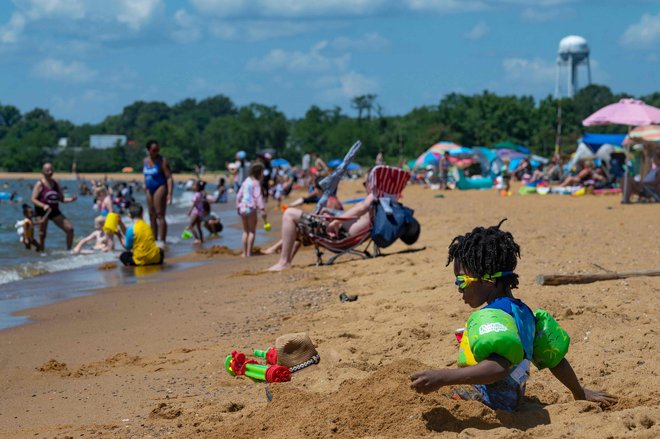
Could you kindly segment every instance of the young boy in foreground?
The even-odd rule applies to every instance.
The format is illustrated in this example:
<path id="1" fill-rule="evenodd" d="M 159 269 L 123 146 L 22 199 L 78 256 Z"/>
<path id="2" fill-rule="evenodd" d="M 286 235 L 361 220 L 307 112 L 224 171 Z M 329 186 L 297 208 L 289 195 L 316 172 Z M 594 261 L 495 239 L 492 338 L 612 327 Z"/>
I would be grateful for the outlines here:
<path id="1" fill-rule="evenodd" d="M 550 318 L 557 328 L 549 337 L 552 342 L 563 339 L 565 350 L 552 348 L 554 359 L 543 359 L 546 349 L 533 349 L 542 338 L 548 339 L 547 326 L 538 327 L 537 320 L 544 318 L 541 314 L 534 313 L 520 300 L 513 297 L 511 289 L 518 287 L 518 275 L 514 273 L 520 253 L 520 248 L 510 233 L 499 230 L 503 220 L 498 226 L 486 228 L 478 227 L 464 235 L 455 237 L 449 246 L 448 265 L 453 261 L 456 283 L 465 303 L 472 308 L 484 307 L 471 316 L 462 337 L 472 334 L 471 340 L 462 341 L 459 362 L 462 368 L 419 371 L 410 376 L 412 388 L 421 393 L 429 393 L 448 385 L 473 384 L 473 388 L 467 391 L 456 389 L 451 397 L 478 400 L 492 408 L 511 411 L 515 410 L 524 393 L 531 361 L 540 368 L 549 367 L 553 375 L 570 390 L 576 400 L 588 400 L 609 405 L 616 401 L 616 397 L 603 392 L 583 388 L 565 355 L 569 341 L 567 334 Z M 470 327 L 470 322 L 476 322 L 478 313 L 497 316 L 495 320 L 481 320 L 480 326 Z M 477 355 L 477 344 L 490 337 L 492 341 L 489 348 Z M 469 351 L 471 342 L 475 353 Z"/>
<path id="2" fill-rule="evenodd" d="M 125 235 L 123 239 L 119 236 L 120 241 L 127 251 L 123 252 L 120 256 L 121 262 L 127 266 L 138 266 L 162 264 L 164 259 L 164 252 L 156 244 L 154 236 L 151 227 L 143 221 L 143 207 L 138 203 L 132 203 L 129 208 L 129 216 L 134 220 L 134 224 L 127 229 L 120 220 L 119 226 L 121 230 L 125 230 Z"/>

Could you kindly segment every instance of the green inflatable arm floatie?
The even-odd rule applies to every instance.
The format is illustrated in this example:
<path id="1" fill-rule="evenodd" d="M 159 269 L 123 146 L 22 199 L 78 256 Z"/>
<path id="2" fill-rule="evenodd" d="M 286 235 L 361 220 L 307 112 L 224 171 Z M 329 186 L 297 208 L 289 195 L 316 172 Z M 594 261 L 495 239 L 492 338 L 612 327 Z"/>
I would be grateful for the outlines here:
<path id="1" fill-rule="evenodd" d="M 536 330 L 533 347 L 533 362 L 538 369 L 553 368 L 564 358 L 568 351 L 570 343 L 570 337 L 566 332 L 547 311 L 538 308 L 534 313 L 536 320 Z"/>
<path id="2" fill-rule="evenodd" d="M 482 361 L 493 354 L 499 355 L 507 359 L 513 365 L 520 363 L 524 357 L 524 352 L 515 321 L 512 316 L 502 310 L 486 308 L 475 312 L 470 316 L 467 322 L 467 329 L 463 334 L 459 351 L 459 357 L 458 362 L 459 366 L 470 366 Z"/>

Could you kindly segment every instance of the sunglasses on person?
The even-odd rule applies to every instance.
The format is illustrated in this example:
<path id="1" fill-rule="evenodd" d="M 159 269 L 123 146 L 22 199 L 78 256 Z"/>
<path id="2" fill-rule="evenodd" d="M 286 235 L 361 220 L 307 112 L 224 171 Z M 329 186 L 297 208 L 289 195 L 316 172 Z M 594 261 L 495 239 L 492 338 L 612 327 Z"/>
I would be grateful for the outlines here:
<path id="1" fill-rule="evenodd" d="M 465 289 L 473 282 L 481 280 L 486 281 L 491 283 L 495 283 L 495 279 L 512 274 L 513 274 L 513 271 L 499 272 L 491 275 L 485 275 L 480 278 L 476 278 L 463 274 L 456 276 L 455 284 L 461 289 Z"/>

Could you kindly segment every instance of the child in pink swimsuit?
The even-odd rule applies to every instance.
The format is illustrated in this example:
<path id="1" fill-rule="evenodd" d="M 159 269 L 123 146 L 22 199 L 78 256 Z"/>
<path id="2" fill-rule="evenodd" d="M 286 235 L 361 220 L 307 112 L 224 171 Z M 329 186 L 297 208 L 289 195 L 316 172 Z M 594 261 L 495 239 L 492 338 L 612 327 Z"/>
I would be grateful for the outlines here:
<path id="1" fill-rule="evenodd" d="M 186 229 L 191 231 L 195 239 L 194 243 L 198 244 L 203 242 L 203 234 L 201 229 L 202 221 L 204 214 L 204 209 L 203 204 L 206 199 L 206 195 L 204 191 L 205 186 L 205 182 L 201 180 L 197 180 L 194 184 L 193 188 L 195 192 L 192 201 L 192 205 L 188 213 L 190 220 L 188 227 Z"/>
<path id="2" fill-rule="evenodd" d="M 264 201 L 261 189 L 261 180 L 263 176 L 264 167 L 263 163 L 256 161 L 250 166 L 249 175 L 242 183 L 236 197 L 236 205 L 238 213 L 241 218 L 243 226 L 242 245 L 243 249 L 242 256 L 245 257 L 251 256 L 254 242 L 257 222 L 257 211 L 261 212 L 264 223 L 267 223 L 267 218 Z"/>

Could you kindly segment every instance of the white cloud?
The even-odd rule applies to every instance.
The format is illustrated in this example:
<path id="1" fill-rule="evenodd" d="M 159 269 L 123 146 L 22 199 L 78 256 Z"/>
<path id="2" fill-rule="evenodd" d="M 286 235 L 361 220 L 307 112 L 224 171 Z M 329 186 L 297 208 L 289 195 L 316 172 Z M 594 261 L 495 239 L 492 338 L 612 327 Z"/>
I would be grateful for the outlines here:
<path id="1" fill-rule="evenodd" d="M 260 71 L 287 70 L 291 72 L 307 72 L 314 71 L 319 72 L 333 70 L 345 70 L 350 62 L 350 55 L 346 54 L 338 57 L 330 57 L 326 56 L 321 53 L 328 45 L 326 41 L 322 41 L 314 46 L 309 52 L 294 51 L 290 52 L 280 49 L 275 49 L 263 58 L 253 58 L 248 61 L 247 68 L 251 70 Z"/>
<path id="2" fill-rule="evenodd" d="M 197 19 L 184 10 L 179 10 L 174 13 L 174 18 L 177 28 L 173 31 L 172 36 L 175 41 L 182 43 L 189 43 L 197 41 L 201 36 L 200 26 Z"/>
<path id="3" fill-rule="evenodd" d="M 238 21 L 232 20 L 215 20 L 208 25 L 208 32 L 215 37 L 223 40 L 244 41 L 254 42 L 298 35 L 305 33 L 318 31 L 326 25 L 313 22 L 308 22 L 288 20 L 242 20 Z"/>
<path id="4" fill-rule="evenodd" d="M 475 41 L 479 40 L 490 32 L 490 27 L 482 20 L 475 25 L 470 31 L 465 34 L 465 37 L 470 40 Z"/>
<path id="5" fill-rule="evenodd" d="M 477 11 L 487 9 L 488 5 L 486 1 L 470 0 L 406 0 L 405 3 L 410 10 L 424 12 L 426 11 L 443 13 L 454 12 Z"/>
<path id="6" fill-rule="evenodd" d="M 199 96 L 207 96 L 221 93 L 230 94 L 239 92 L 240 88 L 236 84 L 229 82 L 218 82 L 210 81 L 205 78 L 197 77 L 192 80 L 188 85 L 187 88 L 188 93 Z"/>
<path id="7" fill-rule="evenodd" d="M 339 79 L 341 87 L 340 88 L 344 96 L 351 97 L 374 92 L 378 90 L 378 83 L 375 79 L 369 78 L 363 75 L 353 71 L 341 76 Z"/>
<path id="8" fill-rule="evenodd" d="M 287 18 L 336 15 L 341 16 L 358 16 L 367 15 L 381 10 L 392 1 L 386 0 L 326 0 L 320 1 L 298 0 L 191 0 L 189 1 L 201 12 L 221 17 L 289 17 Z"/>
<path id="9" fill-rule="evenodd" d="M 572 15 L 570 11 L 563 9 L 552 8 L 548 9 L 530 8 L 525 8 L 521 13 L 521 18 L 526 21 L 531 22 L 545 22 L 554 20 L 563 17 Z"/>
<path id="10" fill-rule="evenodd" d="M 318 89 L 323 89 L 320 93 L 320 98 L 332 102 L 336 102 L 344 99 L 366 94 L 378 92 L 379 86 L 377 79 L 367 77 L 354 71 L 351 71 L 336 77 L 332 76 L 323 77 L 314 81 L 312 86 Z"/>
<path id="11" fill-rule="evenodd" d="M 13 13 L 11 17 L 9 22 L 5 25 L 0 27 L 0 43 L 3 44 L 15 43 L 18 42 L 19 38 L 23 31 L 26 23 L 26 19 L 22 14 L 18 13 Z"/>
<path id="12" fill-rule="evenodd" d="M 138 30 L 153 18 L 157 12 L 163 8 L 165 0 L 13 0 L 17 11 L 26 17 L 27 21 L 36 21 L 50 19 L 56 19 L 64 21 L 74 21 L 85 20 L 89 22 L 102 23 L 114 22 L 125 25 L 133 30 Z"/>
<path id="13" fill-rule="evenodd" d="M 389 45 L 389 41 L 377 33 L 375 32 L 367 34 L 360 38 L 353 39 L 346 37 L 339 37 L 333 40 L 329 45 L 338 50 L 349 50 L 372 51 L 382 50 Z"/>
<path id="14" fill-rule="evenodd" d="M 131 28 L 134 30 L 140 29 L 142 25 L 148 22 L 163 5 L 162 0 L 114 0 L 118 8 L 117 15 L 117 20 L 121 23 L 127 24 Z"/>
<path id="15" fill-rule="evenodd" d="M 508 80 L 513 81 L 519 81 L 529 83 L 541 83 L 554 84 L 556 72 L 556 67 L 554 63 L 549 63 L 540 58 L 529 59 L 519 58 L 508 58 L 503 60 L 502 65 Z"/>
<path id="16" fill-rule="evenodd" d="M 44 18 L 54 18 L 61 17 L 73 19 L 80 19 L 86 16 L 86 5 L 83 0 L 13 0 L 17 8 L 25 13 L 30 20 L 36 20 Z"/>
<path id="17" fill-rule="evenodd" d="M 50 80 L 63 80 L 77 82 L 83 82 L 94 78 L 98 73 L 81 62 L 75 61 L 67 64 L 64 61 L 52 58 L 47 58 L 42 61 L 33 68 L 33 74 L 38 77 Z"/>
<path id="18" fill-rule="evenodd" d="M 536 7 L 552 7 L 573 2 L 576 0 L 403 0 L 322 0 L 318 1 L 308 0 L 188 0 L 199 12 L 217 17 L 264 18 L 341 17 L 360 17 L 386 13 L 397 13 L 402 11 L 446 13 L 460 12 L 479 11 L 510 5 Z"/>
<path id="19" fill-rule="evenodd" d="M 645 14 L 641 17 L 640 21 L 629 26 L 623 34 L 620 41 L 623 46 L 633 49 L 656 48 L 660 43 L 660 13 L 655 15 Z"/>
<path id="20" fill-rule="evenodd" d="M 534 90 L 543 89 L 549 92 L 554 89 L 556 78 L 556 64 L 537 57 L 532 59 L 520 58 L 507 58 L 502 61 L 502 65 L 505 75 L 504 81 L 508 83 L 514 83 L 516 87 L 520 87 L 519 92 L 525 87 L 531 92 Z M 602 70 L 598 60 L 591 58 L 590 62 L 592 77 L 592 82 L 599 83 L 604 83 L 609 80 L 609 76 L 607 72 Z M 587 72 L 586 67 L 579 66 L 578 75 L 578 83 L 581 88 L 587 84 Z M 567 70 L 564 66 L 560 72 L 560 89 L 566 81 Z"/>

